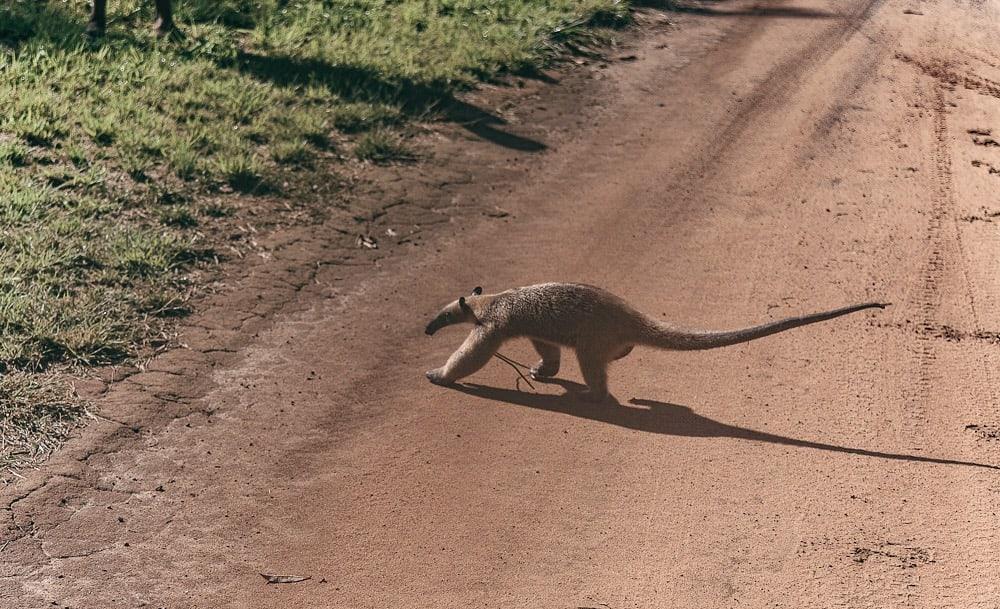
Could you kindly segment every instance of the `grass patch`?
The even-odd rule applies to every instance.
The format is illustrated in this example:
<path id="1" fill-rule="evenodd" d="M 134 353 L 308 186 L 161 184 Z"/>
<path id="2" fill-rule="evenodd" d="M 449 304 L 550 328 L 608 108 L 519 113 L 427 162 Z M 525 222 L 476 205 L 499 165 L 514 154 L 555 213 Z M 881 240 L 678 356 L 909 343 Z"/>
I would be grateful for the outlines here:
<path id="1" fill-rule="evenodd" d="M 9 471 L 19 466 L 37 461 L 51 453 L 66 436 L 86 411 L 63 381 L 51 375 L 38 375 L 16 372 L 0 376 L 0 435 L 3 439 L 3 449 L 0 453 L 0 471 Z"/>
<path id="2" fill-rule="evenodd" d="M 355 156 L 360 160 L 378 163 L 387 163 L 395 161 L 403 162 L 415 160 L 415 155 L 405 144 L 397 134 L 384 129 L 378 129 L 366 133 L 358 139 L 354 151 Z"/>
<path id="3" fill-rule="evenodd" d="M 0 142 L 0 165 L 8 165 L 18 167 L 27 164 L 29 156 L 27 147 L 21 143 L 16 141 L 8 141 L 4 142 Z"/>
<path id="4" fill-rule="evenodd" d="M 44 452 L 81 410 L 50 383 L 54 370 L 116 363 L 132 357 L 175 318 L 186 313 L 191 271 L 221 247 L 202 235 L 228 235 L 226 228 L 239 223 L 238 206 L 217 202 L 220 184 L 240 193 L 282 197 L 273 186 L 316 177 L 310 173 L 336 171 L 332 142 L 344 142 L 356 159 L 379 164 L 415 158 L 396 130 L 410 120 L 447 115 L 455 93 L 501 74 L 530 72 L 564 49 L 580 49 L 601 40 L 600 28 L 620 26 L 627 18 L 626 4 L 611 0 L 178 0 L 175 15 L 185 37 L 160 41 L 151 34 L 152 3 L 144 0 L 111 1 L 108 37 L 92 43 L 84 38 L 86 3 L 57 0 L 9 0 L 0 4 L 0 203 L 0 424 L 5 442 L 0 462 L 12 455 Z"/>
<path id="5" fill-rule="evenodd" d="M 311 168 L 314 164 L 315 154 L 305 142 L 299 142 L 289 141 L 275 146 L 272 150 L 272 157 L 278 164 L 304 168 Z"/>
<path id="6" fill-rule="evenodd" d="M 264 165 L 255 155 L 244 153 L 237 153 L 230 155 L 220 155 L 213 166 L 220 178 L 235 190 L 248 193 L 256 190 L 265 189 L 267 185 L 264 176 Z"/>

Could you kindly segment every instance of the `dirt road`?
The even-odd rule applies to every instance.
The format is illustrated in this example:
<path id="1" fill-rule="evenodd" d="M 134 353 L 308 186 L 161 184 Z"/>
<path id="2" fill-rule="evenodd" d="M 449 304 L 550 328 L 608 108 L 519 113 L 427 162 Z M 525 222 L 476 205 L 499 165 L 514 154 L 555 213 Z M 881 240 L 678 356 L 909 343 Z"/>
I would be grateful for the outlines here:
<path id="1" fill-rule="evenodd" d="M 198 402 L 200 410 L 92 461 L 99 485 L 83 491 L 58 469 L 15 500 L 9 511 L 21 534 L 10 543 L 0 584 L 5 607 L 796 607 L 916 607 L 995 608 L 1000 600 L 1000 365 L 1000 199 L 1000 11 L 995 3 L 799 0 L 795 3 L 713 4 L 683 16 L 683 28 L 643 40 L 632 60 L 606 69 L 613 96 L 589 129 L 541 156 L 527 179 L 494 201 L 519 219 L 506 225 L 467 224 L 436 251 L 385 260 L 377 277 L 281 318 L 213 379 L 217 388 Z M 582 404 L 557 384 L 516 391 L 514 371 L 495 360 L 460 390 L 432 386 L 422 377 L 463 340 L 459 329 L 424 338 L 421 329 L 440 305 L 479 284 L 489 291 L 545 280 L 579 280 L 606 286 L 648 313 L 689 326 L 725 328 L 867 300 L 890 300 L 894 306 L 703 354 L 637 351 L 614 366 L 610 383 L 620 406 Z M 261 572 L 311 576 L 301 584 L 265 585 Z M 517 342 L 502 351 L 523 362 L 534 358 L 529 344 Z M 570 357 L 561 377 L 580 380 Z"/>

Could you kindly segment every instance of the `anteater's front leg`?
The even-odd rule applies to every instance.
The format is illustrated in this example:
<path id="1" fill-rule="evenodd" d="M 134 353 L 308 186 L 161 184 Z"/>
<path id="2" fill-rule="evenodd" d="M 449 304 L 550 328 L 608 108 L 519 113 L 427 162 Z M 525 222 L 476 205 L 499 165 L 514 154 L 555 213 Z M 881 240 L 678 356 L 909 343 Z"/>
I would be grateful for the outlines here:
<path id="1" fill-rule="evenodd" d="M 426 373 L 427 378 L 433 383 L 441 385 L 447 385 L 472 374 L 482 368 L 496 352 L 503 341 L 496 334 L 478 326 L 469 335 L 457 351 L 452 354 L 444 366 Z"/>
<path id="2" fill-rule="evenodd" d="M 538 379 L 552 377 L 559 373 L 560 365 L 560 346 L 535 339 L 531 339 L 532 344 L 541 357 L 541 360 L 529 371 L 533 378 Z"/>

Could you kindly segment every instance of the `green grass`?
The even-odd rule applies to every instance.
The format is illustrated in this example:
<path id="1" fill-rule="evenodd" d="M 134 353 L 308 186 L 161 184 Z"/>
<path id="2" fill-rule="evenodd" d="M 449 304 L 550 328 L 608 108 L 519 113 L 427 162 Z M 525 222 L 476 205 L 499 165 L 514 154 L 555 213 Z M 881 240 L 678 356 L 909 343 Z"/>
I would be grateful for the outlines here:
<path id="1" fill-rule="evenodd" d="M 355 157 L 362 161 L 368 161 L 381 164 L 396 161 L 408 161 L 415 160 L 415 155 L 397 135 L 383 128 L 379 128 L 368 132 L 361 136 L 356 143 L 354 150 Z"/>
<path id="2" fill-rule="evenodd" d="M 239 205 L 219 201 L 219 195 L 238 198 L 242 193 L 279 199 L 285 186 L 316 172 L 336 173 L 338 162 L 389 162 L 415 158 L 402 136 L 408 121 L 448 116 L 455 93 L 505 73 L 531 73 L 559 52 L 600 42 L 600 29 L 628 21 L 625 4 L 607 0 L 177 0 L 176 15 L 185 37 L 160 41 L 151 34 L 151 1 L 112 0 L 108 37 L 95 42 L 84 39 L 85 3 L 56 0 L 9 0 L 0 6 L 0 186 L 0 369 L 8 393 L 0 392 L 0 428 L 6 436 L 32 418 L 30 409 L 10 403 L 50 403 L 53 371 L 117 363 L 136 355 L 188 308 L 183 302 L 194 266 L 216 260 L 212 226 L 239 223 Z M 50 438 L 42 424 L 36 433 L 40 446 Z"/>

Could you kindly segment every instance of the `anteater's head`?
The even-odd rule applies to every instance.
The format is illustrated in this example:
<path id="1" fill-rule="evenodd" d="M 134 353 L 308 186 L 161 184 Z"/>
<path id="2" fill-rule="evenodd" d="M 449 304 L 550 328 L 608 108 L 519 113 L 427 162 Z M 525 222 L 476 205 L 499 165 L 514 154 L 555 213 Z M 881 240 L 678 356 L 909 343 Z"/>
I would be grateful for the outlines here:
<path id="1" fill-rule="evenodd" d="M 470 323 L 475 324 L 479 322 L 478 318 L 469 303 L 466 302 L 466 298 L 462 296 L 444 307 L 426 327 L 425 332 L 428 335 L 432 335 L 441 328 L 452 325 L 463 323 Z M 472 296 L 478 296 L 482 294 L 482 287 L 476 287 L 472 292 Z"/>

